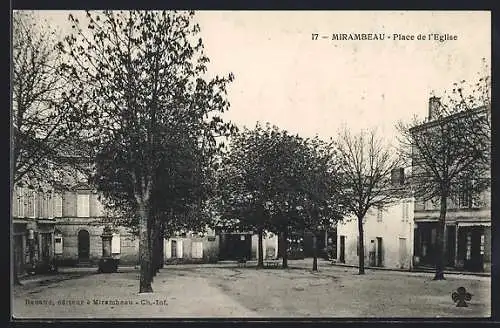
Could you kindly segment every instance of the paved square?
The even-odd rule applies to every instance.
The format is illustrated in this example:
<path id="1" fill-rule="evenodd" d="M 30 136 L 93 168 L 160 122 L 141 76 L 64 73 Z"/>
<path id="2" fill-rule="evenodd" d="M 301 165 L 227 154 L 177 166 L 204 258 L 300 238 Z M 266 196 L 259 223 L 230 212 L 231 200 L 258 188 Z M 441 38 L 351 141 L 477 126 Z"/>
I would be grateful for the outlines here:
<path id="1" fill-rule="evenodd" d="M 13 313 L 17 318 L 158 318 L 181 317 L 399 317 L 489 317 L 491 305 L 490 277 L 448 275 L 446 281 L 433 281 L 431 273 L 414 273 L 374 270 L 368 270 L 364 276 L 357 275 L 357 269 L 330 265 L 326 262 L 320 262 L 319 272 L 313 274 L 310 269 L 311 265 L 309 261 L 291 261 L 291 269 L 264 269 L 258 270 L 254 267 L 239 268 L 236 264 L 196 265 L 168 265 L 155 277 L 152 294 L 138 294 L 138 270 L 131 270 L 110 274 L 96 274 L 32 288 L 18 287 L 14 288 Z M 467 308 L 458 308 L 452 300 L 451 293 L 461 286 L 474 295 Z"/>

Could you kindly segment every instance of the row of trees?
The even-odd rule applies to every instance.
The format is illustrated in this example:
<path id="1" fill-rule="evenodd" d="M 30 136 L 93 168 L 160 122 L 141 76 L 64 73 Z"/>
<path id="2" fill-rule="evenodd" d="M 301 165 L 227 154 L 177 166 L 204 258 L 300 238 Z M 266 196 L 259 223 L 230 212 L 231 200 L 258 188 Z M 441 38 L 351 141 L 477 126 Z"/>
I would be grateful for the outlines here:
<path id="1" fill-rule="evenodd" d="M 54 166 L 46 167 L 45 163 L 56 163 L 66 141 L 75 140 L 89 150 L 86 154 L 94 164 L 90 173 L 90 181 L 103 196 L 108 207 L 125 220 L 119 221 L 137 230 L 140 242 L 140 292 L 151 292 L 153 277 L 161 265 L 162 239 L 182 230 L 201 231 L 209 225 L 255 232 L 259 237 L 259 267 L 263 266 L 262 239 L 266 231 L 280 234 L 285 242 L 291 230 L 316 232 L 318 228 L 327 226 L 347 215 L 354 215 L 358 220 L 360 249 L 363 249 L 363 220 L 369 208 L 386 206 L 398 197 L 401 188 L 391 184 L 390 171 L 401 166 L 403 157 L 384 143 L 373 131 L 352 135 L 345 129 L 336 140 L 305 139 L 268 125 L 238 131 L 231 123 L 223 121 L 219 116 L 229 108 L 226 90 L 234 75 L 209 77 L 199 27 L 194 21 L 194 13 L 141 11 L 88 13 L 84 17 L 69 16 L 73 31 L 57 44 L 38 27 L 23 31 L 24 26 L 35 26 L 27 15 L 16 13 L 14 23 L 14 76 L 13 81 L 14 139 L 14 182 L 18 183 L 26 176 L 43 177 L 45 172 L 53 172 Z M 456 162 L 446 159 L 446 163 L 459 163 L 451 178 L 456 178 L 472 170 L 472 160 L 484 158 L 480 153 L 488 144 L 488 125 L 473 125 L 482 120 L 472 120 L 473 124 L 456 128 L 458 135 L 448 134 L 445 142 L 438 136 L 422 138 L 413 128 L 423 123 L 416 121 L 400 127 L 409 145 L 433 151 L 434 158 L 443 154 L 456 154 Z M 421 184 L 414 184 L 420 190 L 436 183 L 436 166 L 445 164 L 434 159 L 419 162 Z M 474 149 L 469 134 L 484 136 L 485 141 Z M 471 110 L 458 106 L 449 106 L 449 114 Z M 364 273 L 364 259 L 361 255 L 359 270 Z M 449 189 L 435 188 L 432 196 Z M 221 139 L 230 138 L 227 147 Z M 284 251 L 283 266 L 288 265 Z M 431 147 L 439 141 L 441 146 Z M 315 257 L 313 267 L 317 268 Z"/>

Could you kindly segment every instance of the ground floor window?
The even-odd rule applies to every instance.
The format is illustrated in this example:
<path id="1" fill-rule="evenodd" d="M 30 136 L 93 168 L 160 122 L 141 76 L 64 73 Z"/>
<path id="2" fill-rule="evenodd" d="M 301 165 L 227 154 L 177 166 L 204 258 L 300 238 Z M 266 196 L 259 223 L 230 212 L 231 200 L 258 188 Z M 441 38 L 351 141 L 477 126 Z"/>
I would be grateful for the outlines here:
<path id="1" fill-rule="evenodd" d="M 201 242 L 193 242 L 192 245 L 192 258 L 199 259 L 203 257 L 203 243 Z"/>

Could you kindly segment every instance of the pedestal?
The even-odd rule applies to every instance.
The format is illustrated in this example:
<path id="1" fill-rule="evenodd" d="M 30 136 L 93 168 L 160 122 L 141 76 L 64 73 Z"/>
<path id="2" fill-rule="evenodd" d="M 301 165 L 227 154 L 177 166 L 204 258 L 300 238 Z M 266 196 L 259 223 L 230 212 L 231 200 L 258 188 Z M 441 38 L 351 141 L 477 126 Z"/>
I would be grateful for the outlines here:
<path id="1" fill-rule="evenodd" d="M 118 264 L 119 260 L 112 257 L 111 248 L 111 242 L 113 234 L 110 227 L 105 227 L 101 236 L 102 240 L 102 244 L 103 250 L 101 260 L 100 258 L 98 268 L 99 273 L 112 273 L 117 272 Z"/>

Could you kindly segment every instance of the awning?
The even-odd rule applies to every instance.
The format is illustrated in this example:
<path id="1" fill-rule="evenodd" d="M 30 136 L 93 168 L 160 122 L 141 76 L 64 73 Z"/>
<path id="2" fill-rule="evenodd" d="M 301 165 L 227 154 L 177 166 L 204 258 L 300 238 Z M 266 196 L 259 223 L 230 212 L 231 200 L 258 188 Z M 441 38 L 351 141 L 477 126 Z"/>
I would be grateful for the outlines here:
<path id="1" fill-rule="evenodd" d="M 37 219 L 37 223 L 40 224 L 55 224 L 57 223 L 56 220 L 52 219 Z"/>
<path id="2" fill-rule="evenodd" d="M 14 218 L 12 222 L 12 223 L 17 224 L 27 224 L 33 221 L 22 219 L 18 219 Z"/>
<path id="3" fill-rule="evenodd" d="M 465 227 L 482 226 L 491 227 L 491 221 L 485 222 L 460 222 L 459 220 L 458 225 L 458 227 Z"/>

